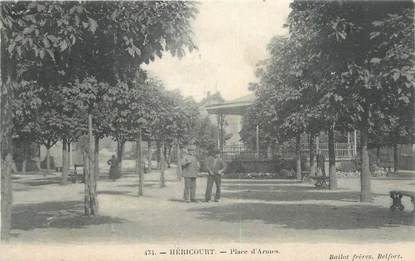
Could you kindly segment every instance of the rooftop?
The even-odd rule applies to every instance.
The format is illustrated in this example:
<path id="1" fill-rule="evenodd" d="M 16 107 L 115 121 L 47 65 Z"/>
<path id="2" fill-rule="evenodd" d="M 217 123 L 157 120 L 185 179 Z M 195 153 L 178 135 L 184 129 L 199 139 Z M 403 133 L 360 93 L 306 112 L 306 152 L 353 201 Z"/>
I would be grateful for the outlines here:
<path id="1" fill-rule="evenodd" d="M 210 106 L 206 106 L 206 110 L 211 114 L 215 114 L 236 115 L 243 115 L 246 111 L 249 106 L 253 103 L 255 99 L 255 95 L 253 94 L 248 94 L 250 95 L 243 96 L 239 98 L 228 101 L 222 103 L 209 105 Z"/>

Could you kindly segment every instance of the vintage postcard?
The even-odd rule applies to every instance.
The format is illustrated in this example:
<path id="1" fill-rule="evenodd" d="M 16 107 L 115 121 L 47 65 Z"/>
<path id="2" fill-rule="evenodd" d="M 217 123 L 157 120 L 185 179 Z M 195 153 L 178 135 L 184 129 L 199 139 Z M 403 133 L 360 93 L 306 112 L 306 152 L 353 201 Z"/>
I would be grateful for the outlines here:
<path id="1" fill-rule="evenodd" d="M 30 260 L 42 261 L 67 260 L 242 260 L 351 261 L 415 261 L 415 69 L 414 1 L 203 0 L 199 1 L 1 1 L 1 158 L 1 261 Z"/>

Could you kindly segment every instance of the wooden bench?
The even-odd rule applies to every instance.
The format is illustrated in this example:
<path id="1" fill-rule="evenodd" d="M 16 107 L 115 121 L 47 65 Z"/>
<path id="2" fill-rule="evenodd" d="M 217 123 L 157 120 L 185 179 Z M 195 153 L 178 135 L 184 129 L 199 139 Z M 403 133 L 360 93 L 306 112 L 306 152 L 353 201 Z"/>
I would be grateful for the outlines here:
<path id="1" fill-rule="evenodd" d="M 406 196 L 410 198 L 412 203 L 414 206 L 412 213 L 415 213 L 415 192 L 407 191 L 390 191 L 390 196 L 392 199 L 392 206 L 390 207 L 391 211 L 397 210 L 398 209 L 401 211 L 405 210 L 404 209 L 404 207 L 401 201 L 401 200 L 403 196 Z"/>
<path id="2" fill-rule="evenodd" d="M 320 188 L 329 188 L 329 177 L 321 176 L 317 176 L 319 177 L 310 177 L 308 178 L 312 179 L 316 181 L 315 186 L 315 187 Z"/>
<path id="3" fill-rule="evenodd" d="M 84 182 L 84 165 L 82 164 L 74 164 L 74 173 L 69 175 L 73 183 L 76 183 L 77 180 L 81 180 L 81 182 Z M 82 168 L 82 173 L 78 171 L 78 168 Z"/>

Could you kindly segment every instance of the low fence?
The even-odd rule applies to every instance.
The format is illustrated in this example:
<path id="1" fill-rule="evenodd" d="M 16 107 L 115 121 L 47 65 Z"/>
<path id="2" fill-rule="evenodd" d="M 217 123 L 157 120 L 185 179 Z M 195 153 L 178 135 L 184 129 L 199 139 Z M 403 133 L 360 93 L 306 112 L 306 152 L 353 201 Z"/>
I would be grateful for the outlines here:
<path id="1" fill-rule="evenodd" d="M 228 161 L 235 160 L 246 160 L 246 161 L 258 159 L 292 159 L 296 157 L 295 148 L 292 146 L 282 146 L 274 151 L 268 150 L 260 150 L 259 152 L 254 150 L 250 150 L 242 145 L 232 145 L 230 146 L 225 146 L 223 153 L 223 158 Z M 335 154 L 337 159 L 342 160 L 347 159 L 351 159 L 354 155 L 354 149 L 352 144 L 344 143 L 335 143 Z M 309 158 L 309 145 L 305 143 L 301 145 L 301 152 L 302 158 Z M 328 159 L 328 143 L 320 143 L 319 148 L 320 152 Z"/>
<path id="2" fill-rule="evenodd" d="M 223 159 L 226 161 L 240 160 L 241 161 L 250 161 L 260 159 L 258 160 L 263 160 L 272 159 L 273 157 L 269 155 L 266 151 L 260 151 L 259 154 L 255 151 L 250 151 L 245 151 L 238 152 L 232 151 L 224 151 L 223 154 Z"/>
<path id="3" fill-rule="evenodd" d="M 352 158 L 354 155 L 354 151 L 353 144 L 349 143 L 335 143 L 335 152 L 336 158 L 342 159 L 343 158 Z M 329 153 L 328 150 L 328 143 L 319 143 L 319 149 L 322 154 L 327 158 Z M 301 148 L 302 153 L 309 153 L 309 144 L 305 143 L 303 144 L 302 145 L 302 150 Z"/>
<path id="4" fill-rule="evenodd" d="M 247 149 L 242 146 L 235 146 L 224 147 L 223 159 L 229 162 L 234 161 L 242 161 L 251 162 L 256 161 L 261 162 L 264 164 L 270 164 L 263 161 L 281 160 L 279 159 L 290 160 L 296 157 L 295 151 L 289 147 L 283 147 L 278 151 L 268 151 L 260 150 L 259 152 Z M 412 145 L 408 144 L 409 145 L 399 145 L 399 167 L 403 170 L 415 170 L 415 153 L 413 152 Z M 380 149 L 378 156 L 376 149 L 370 149 L 369 153 L 371 160 L 377 159 L 377 163 L 381 167 L 393 167 L 393 149 L 390 147 L 385 147 Z M 335 148 L 336 158 L 337 162 L 353 161 L 359 158 L 359 154 L 354 154 L 354 149 L 346 143 L 338 143 Z M 308 144 L 303 144 L 301 151 L 301 156 L 302 160 L 308 159 L 309 155 Z M 321 154 L 322 152 L 325 157 L 328 161 L 328 151 L 327 144 L 321 143 L 320 148 Z"/>
<path id="5" fill-rule="evenodd" d="M 414 152 L 411 144 L 403 144 L 398 146 L 399 164 L 399 168 L 403 170 L 415 170 L 415 152 Z M 382 147 L 378 152 L 377 149 L 369 149 L 369 155 L 372 158 L 378 158 L 378 164 L 382 167 L 393 167 L 394 162 L 393 147 Z"/>
<path id="6" fill-rule="evenodd" d="M 227 166 L 225 174 L 240 173 L 277 173 L 283 171 L 281 170 L 286 170 L 290 171 L 295 169 L 295 164 L 296 164 L 294 160 L 275 159 L 273 160 L 235 160 L 228 162 L 228 166 Z"/>

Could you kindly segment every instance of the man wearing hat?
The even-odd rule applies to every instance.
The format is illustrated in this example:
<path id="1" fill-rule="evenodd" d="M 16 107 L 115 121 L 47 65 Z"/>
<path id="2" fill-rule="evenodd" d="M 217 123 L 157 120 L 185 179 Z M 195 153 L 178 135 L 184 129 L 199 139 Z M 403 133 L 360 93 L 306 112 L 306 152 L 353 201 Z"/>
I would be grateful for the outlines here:
<path id="1" fill-rule="evenodd" d="M 200 166 L 198 161 L 195 156 L 195 147 L 193 146 L 189 146 L 183 158 L 182 165 L 182 175 L 184 178 L 185 185 L 184 188 L 184 199 L 187 201 L 196 202 L 195 196 L 196 192 L 196 180 L 198 171 Z"/>
<path id="2" fill-rule="evenodd" d="M 205 194 L 205 198 L 206 202 L 210 202 L 211 198 L 213 183 L 215 183 L 216 187 L 215 199 L 213 201 L 218 202 L 220 198 L 221 188 L 221 178 L 224 173 L 226 167 L 226 163 L 220 158 L 220 154 L 218 150 L 215 150 L 211 152 L 211 155 L 207 158 L 206 163 L 206 167 L 208 172 L 206 193 Z"/>

